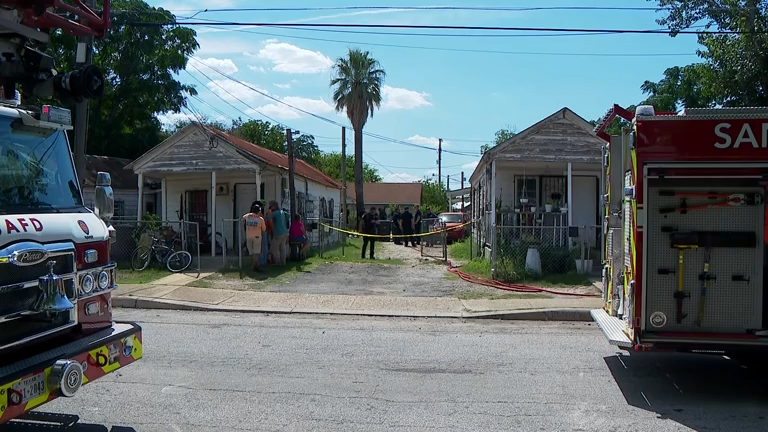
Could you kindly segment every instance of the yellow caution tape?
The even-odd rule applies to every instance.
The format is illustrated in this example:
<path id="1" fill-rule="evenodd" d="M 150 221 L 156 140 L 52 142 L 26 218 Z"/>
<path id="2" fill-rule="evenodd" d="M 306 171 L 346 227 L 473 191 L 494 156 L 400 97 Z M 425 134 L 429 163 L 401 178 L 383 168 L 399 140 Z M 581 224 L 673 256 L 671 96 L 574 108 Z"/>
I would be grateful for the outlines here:
<path id="1" fill-rule="evenodd" d="M 470 221 L 453 227 L 424 233 L 404 235 L 394 235 L 391 231 L 389 235 L 370 234 L 362 233 L 355 231 L 345 230 L 320 222 L 319 225 L 336 231 L 350 235 L 373 238 L 389 238 L 391 241 L 395 238 L 404 238 L 421 237 L 433 235 L 455 230 L 474 223 L 474 221 Z"/>

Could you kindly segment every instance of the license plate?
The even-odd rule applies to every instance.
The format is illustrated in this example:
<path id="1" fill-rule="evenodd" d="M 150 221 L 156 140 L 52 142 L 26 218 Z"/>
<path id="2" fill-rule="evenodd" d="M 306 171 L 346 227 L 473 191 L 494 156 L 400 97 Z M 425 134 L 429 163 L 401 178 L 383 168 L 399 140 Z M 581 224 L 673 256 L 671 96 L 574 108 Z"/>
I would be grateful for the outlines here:
<path id="1" fill-rule="evenodd" d="M 21 403 L 24 403 L 41 396 L 45 394 L 46 390 L 46 386 L 45 373 L 40 373 L 25 379 L 14 385 L 13 389 L 20 393 L 22 397 Z"/>

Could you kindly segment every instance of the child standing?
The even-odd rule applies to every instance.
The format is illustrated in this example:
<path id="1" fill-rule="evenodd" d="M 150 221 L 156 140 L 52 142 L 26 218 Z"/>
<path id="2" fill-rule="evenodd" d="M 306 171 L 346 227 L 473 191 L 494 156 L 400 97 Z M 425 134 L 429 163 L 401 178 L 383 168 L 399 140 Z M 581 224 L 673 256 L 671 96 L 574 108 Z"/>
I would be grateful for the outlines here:
<path id="1" fill-rule="evenodd" d="M 262 250 L 262 238 L 266 229 L 266 225 L 264 220 L 259 214 L 261 211 L 260 205 L 254 204 L 251 208 L 249 213 L 242 216 L 246 229 L 247 248 L 249 253 L 252 257 L 252 267 L 254 271 L 261 272 L 259 260 Z"/>

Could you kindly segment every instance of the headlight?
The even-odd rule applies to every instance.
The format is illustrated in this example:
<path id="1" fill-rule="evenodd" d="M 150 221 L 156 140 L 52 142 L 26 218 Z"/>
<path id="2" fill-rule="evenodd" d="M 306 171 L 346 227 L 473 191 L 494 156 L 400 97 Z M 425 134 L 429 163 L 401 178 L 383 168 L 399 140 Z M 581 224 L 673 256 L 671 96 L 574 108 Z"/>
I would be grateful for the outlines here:
<path id="1" fill-rule="evenodd" d="M 85 274 L 87 275 L 84 275 L 81 281 L 81 290 L 82 294 L 87 295 L 94 291 L 93 290 L 95 285 L 95 281 L 93 276 L 89 274 Z"/>
<path id="2" fill-rule="evenodd" d="M 99 273 L 98 278 L 98 283 L 99 289 L 103 290 L 107 288 L 108 287 L 110 282 L 110 278 L 109 274 L 105 271 L 103 271 Z"/>

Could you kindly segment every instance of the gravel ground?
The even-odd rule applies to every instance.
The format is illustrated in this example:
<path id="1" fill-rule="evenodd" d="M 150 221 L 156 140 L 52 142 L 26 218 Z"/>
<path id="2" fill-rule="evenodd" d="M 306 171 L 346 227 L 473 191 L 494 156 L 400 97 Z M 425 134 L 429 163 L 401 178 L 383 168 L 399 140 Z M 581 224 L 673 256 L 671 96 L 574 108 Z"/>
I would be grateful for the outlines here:
<path id="1" fill-rule="evenodd" d="M 208 279 L 216 289 L 257 290 L 274 292 L 291 293 L 354 295 L 374 295 L 416 297 L 447 297 L 456 296 L 458 292 L 471 291 L 473 296 L 479 297 L 504 294 L 502 291 L 467 282 L 450 274 L 442 263 L 430 258 L 422 258 L 419 247 L 407 247 L 386 242 L 376 244 L 375 260 L 370 263 L 351 263 L 339 262 L 327 263 L 281 283 L 272 283 L 268 280 L 258 282 L 248 278 L 243 280 L 214 276 Z M 574 287 L 572 288 L 558 288 L 558 291 L 594 292 L 594 288 Z M 403 260 L 405 264 L 399 265 L 386 264 L 387 259 Z"/>

